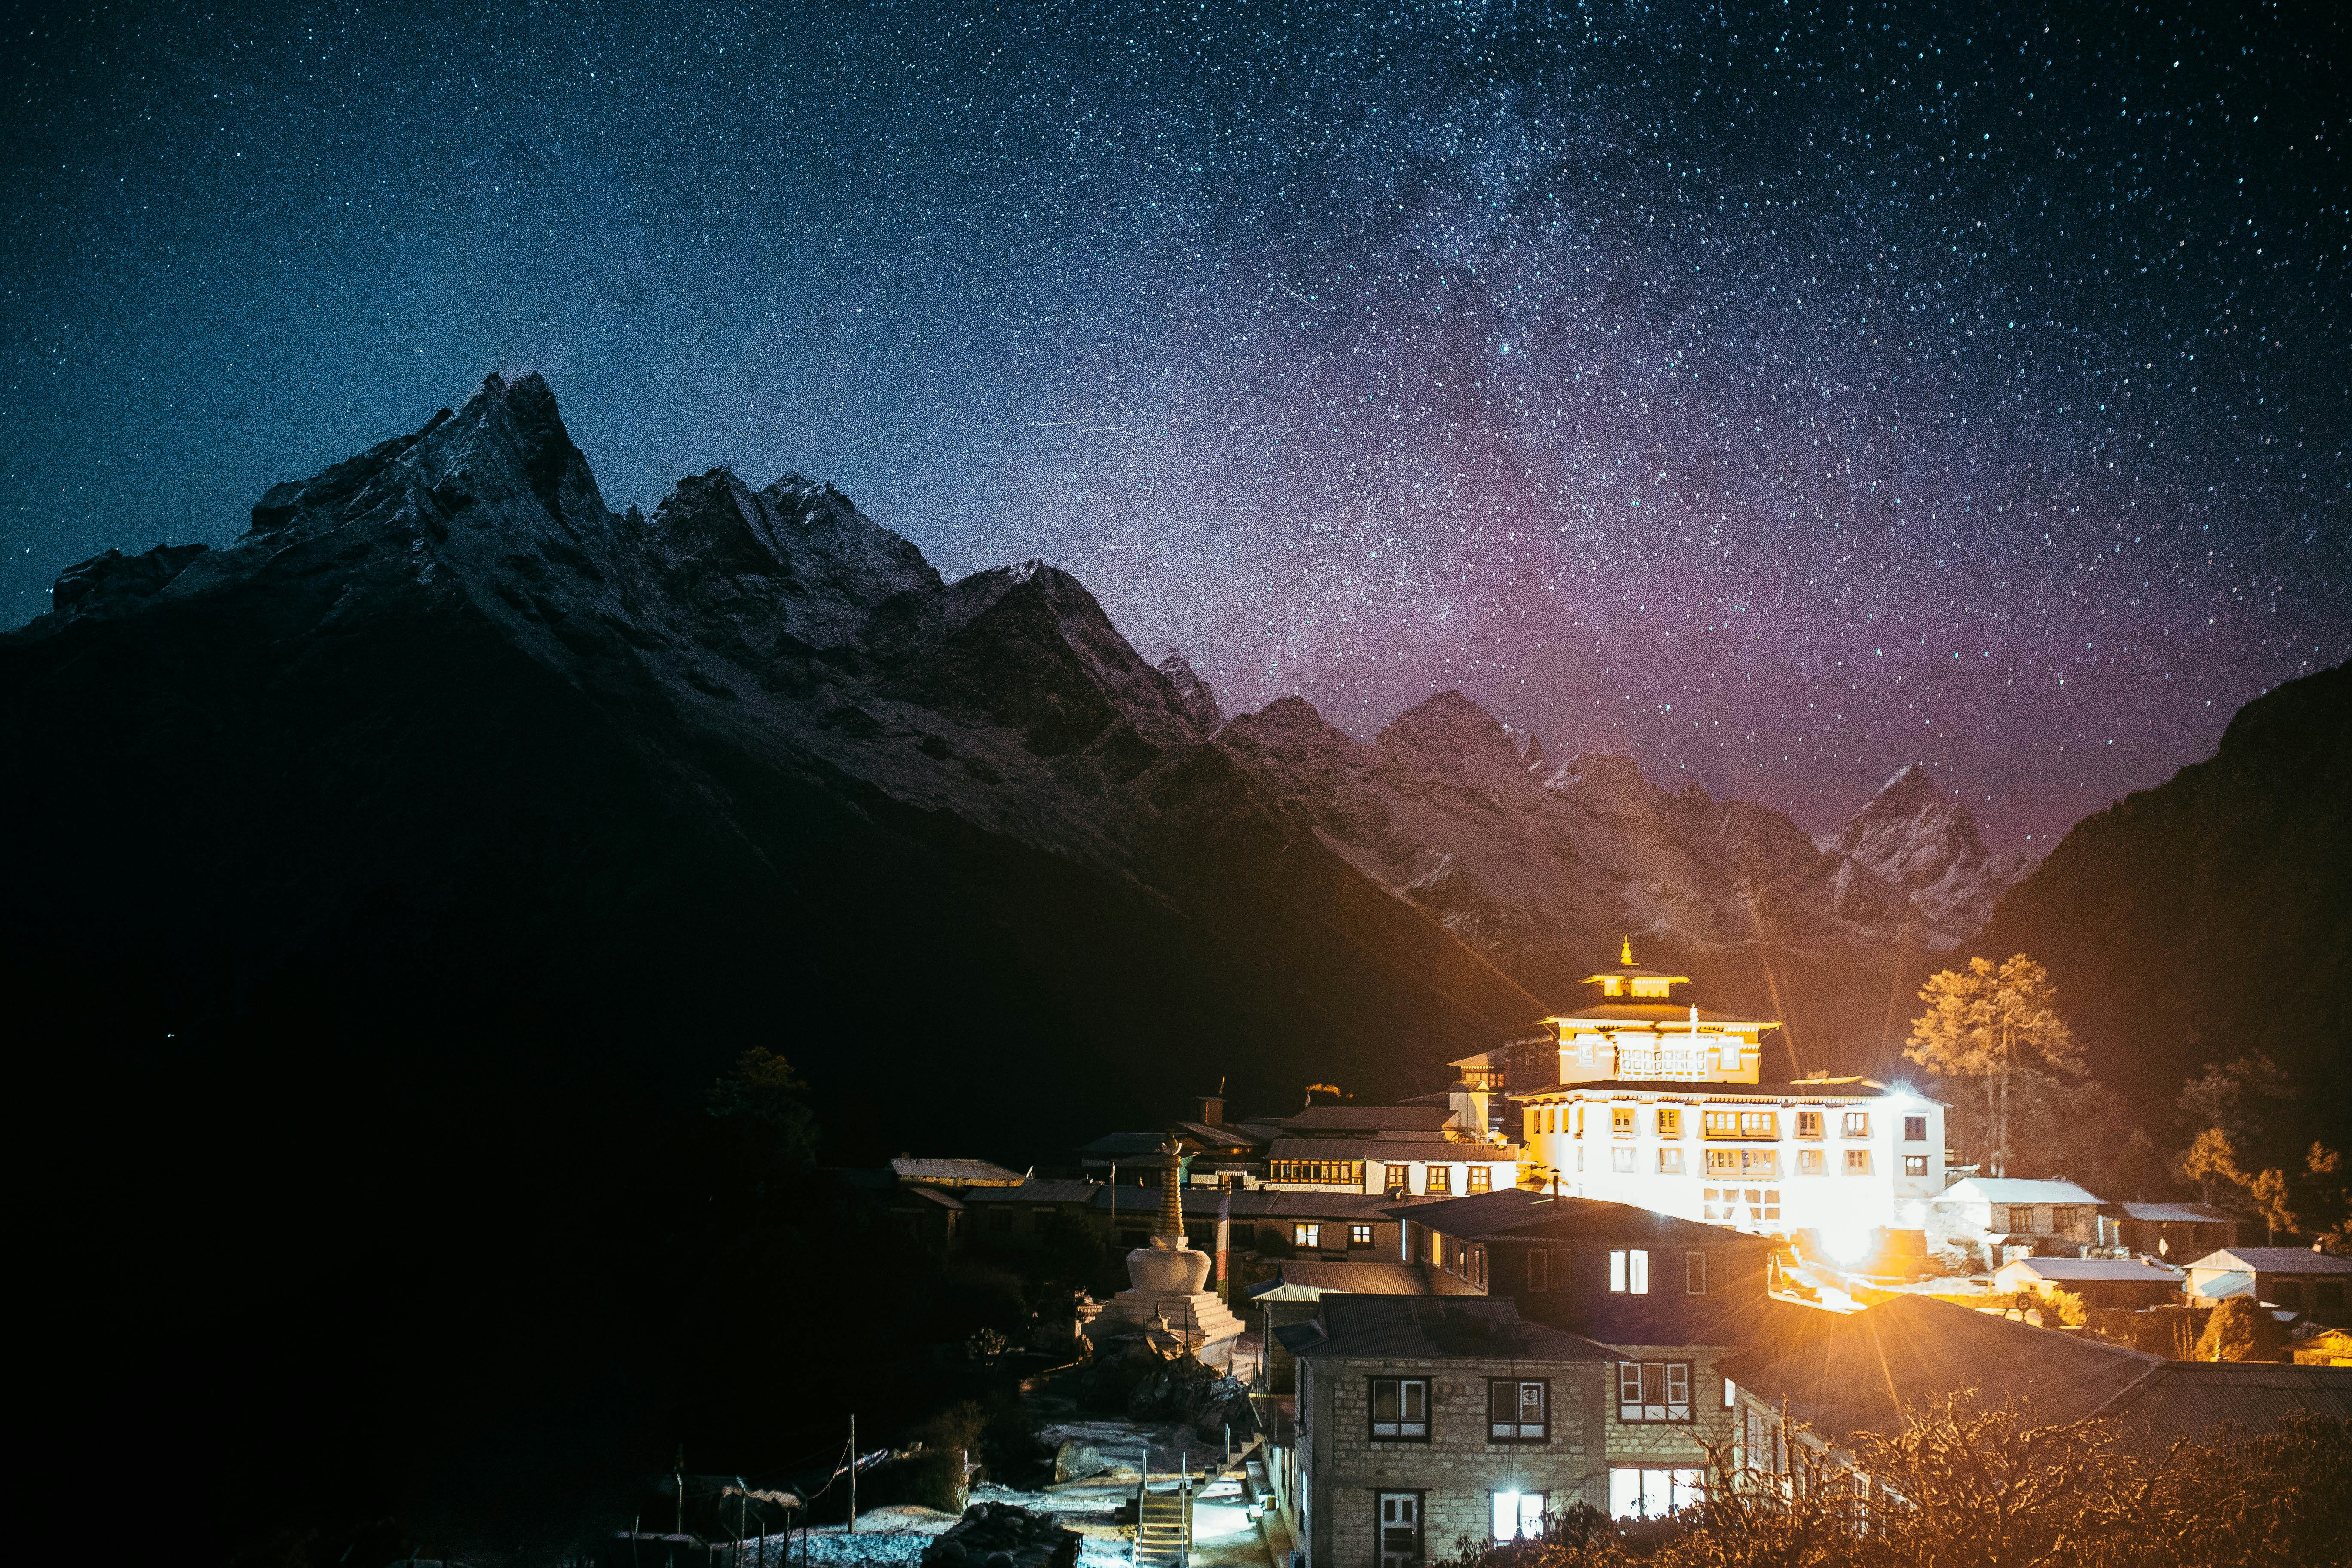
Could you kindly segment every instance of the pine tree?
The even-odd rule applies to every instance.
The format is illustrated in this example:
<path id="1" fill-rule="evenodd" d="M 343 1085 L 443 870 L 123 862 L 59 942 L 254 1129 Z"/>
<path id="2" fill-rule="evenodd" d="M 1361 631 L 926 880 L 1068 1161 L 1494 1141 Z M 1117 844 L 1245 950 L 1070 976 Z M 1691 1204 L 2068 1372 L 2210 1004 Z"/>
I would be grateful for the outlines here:
<path id="1" fill-rule="evenodd" d="M 2055 987 L 2044 967 L 2021 952 L 1997 966 L 1986 958 L 1970 959 L 1966 972 L 1943 971 L 1931 977 L 1919 994 L 1930 1010 L 1914 1020 L 1905 1056 L 1939 1078 L 1974 1080 L 1985 1093 L 1991 1146 L 1988 1152 L 1989 1174 L 2004 1175 L 2009 1157 L 2009 1090 L 2014 1077 L 2041 1068 L 2069 1074 L 2081 1072 L 2083 1061 L 2069 1027 L 2057 1010 Z"/>

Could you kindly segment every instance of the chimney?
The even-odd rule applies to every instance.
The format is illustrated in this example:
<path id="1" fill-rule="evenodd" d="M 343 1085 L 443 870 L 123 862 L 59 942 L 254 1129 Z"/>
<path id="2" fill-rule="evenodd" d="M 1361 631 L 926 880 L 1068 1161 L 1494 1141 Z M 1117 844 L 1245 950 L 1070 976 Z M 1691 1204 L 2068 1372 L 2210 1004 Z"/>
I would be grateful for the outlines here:
<path id="1" fill-rule="evenodd" d="M 1223 1125 L 1224 1100 L 1222 1094 L 1199 1097 L 1201 1109 L 1200 1121 L 1203 1125 L 1215 1127 Z"/>

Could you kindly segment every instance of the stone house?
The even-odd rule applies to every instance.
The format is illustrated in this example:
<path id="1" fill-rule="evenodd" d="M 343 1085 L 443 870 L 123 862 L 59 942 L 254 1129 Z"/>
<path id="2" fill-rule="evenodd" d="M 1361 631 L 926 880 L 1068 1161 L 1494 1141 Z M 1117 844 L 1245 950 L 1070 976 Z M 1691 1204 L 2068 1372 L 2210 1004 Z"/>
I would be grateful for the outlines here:
<path id="1" fill-rule="evenodd" d="M 2098 1210 L 2103 1243 L 2179 1264 L 2237 1244 L 2240 1217 L 2217 1206 L 2200 1204 L 2162 1204 L 2125 1202 L 2102 1204 Z"/>
<path id="2" fill-rule="evenodd" d="M 1478 1298 L 1331 1295 L 1321 1300 L 1318 1318 L 1276 1331 L 1298 1365 L 1292 1495 L 1280 1500 L 1310 1568 L 1402 1568 L 1452 1555 L 1456 1542 L 1508 1540 L 1540 1531 L 1543 1517 L 1578 1501 L 1604 1504 L 1620 1353 L 1595 1342 L 1523 1321 L 1510 1301 Z"/>
<path id="3" fill-rule="evenodd" d="M 2352 1260 L 2306 1248 L 2242 1247 L 2214 1251 L 2188 1264 L 2187 1289 L 2193 1298 L 2210 1303 L 2233 1295 L 2249 1295 L 2272 1306 L 2307 1315 L 2314 1321 L 2333 1328 L 2352 1327 L 2347 1306 L 2347 1285 L 2352 1285 Z"/>
<path id="4" fill-rule="evenodd" d="M 2071 1182 L 2058 1179 L 1972 1177 L 1952 1184 L 1927 1205 L 1927 1243 L 1931 1249 L 1973 1248 L 1996 1268 L 2021 1256 L 2076 1257 L 2101 1244 L 2100 1198 Z"/>

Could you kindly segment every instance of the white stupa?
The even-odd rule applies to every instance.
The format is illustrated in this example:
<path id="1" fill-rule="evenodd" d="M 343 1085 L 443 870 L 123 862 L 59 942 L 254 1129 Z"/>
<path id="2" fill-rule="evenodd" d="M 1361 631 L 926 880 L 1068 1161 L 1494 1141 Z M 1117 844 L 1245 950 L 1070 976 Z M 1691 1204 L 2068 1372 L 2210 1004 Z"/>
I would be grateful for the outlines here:
<path id="1" fill-rule="evenodd" d="M 1182 1163 L 1173 1137 L 1162 1146 L 1166 1157 L 1160 1216 L 1149 1245 L 1130 1251 L 1126 1261 L 1131 1287 L 1116 1294 L 1084 1329 L 1090 1338 L 1097 1341 L 1139 1331 L 1181 1342 L 1204 1364 L 1226 1365 L 1244 1325 L 1215 1294 L 1203 1289 L 1213 1263 L 1210 1256 L 1189 1247 L 1181 1212 Z"/>

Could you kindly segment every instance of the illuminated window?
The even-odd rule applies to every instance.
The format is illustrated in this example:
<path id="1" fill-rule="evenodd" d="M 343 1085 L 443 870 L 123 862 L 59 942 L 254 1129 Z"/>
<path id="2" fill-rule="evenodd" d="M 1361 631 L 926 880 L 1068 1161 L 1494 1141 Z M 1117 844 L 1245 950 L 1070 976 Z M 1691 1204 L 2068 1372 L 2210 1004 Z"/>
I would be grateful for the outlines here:
<path id="1" fill-rule="evenodd" d="M 1546 1494 L 1539 1492 L 1496 1492 L 1492 1495 L 1492 1527 L 1494 1539 L 1498 1542 L 1520 1539 L 1535 1540 L 1542 1535 Z"/>
<path id="2" fill-rule="evenodd" d="M 1865 1149 L 1852 1149 L 1844 1151 L 1843 1173 L 1848 1175 L 1869 1175 L 1872 1172 L 1871 1152 Z"/>
<path id="3" fill-rule="evenodd" d="M 1692 1419 L 1691 1363 L 1685 1362 L 1625 1362 L 1619 1363 L 1619 1420 L 1627 1423 L 1687 1423 Z"/>
<path id="4" fill-rule="evenodd" d="M 1489 1379 L 1490 1438 L 1499 1441 L 1548 1441 L 1548 1383 L 1534 1379 Z"/>
<path id="5" fill-rule="evenodd" d="M 1429 1434 L 1429 1386 L 1426 1378 L 1377 1378 L 1370 1380 L 1371 1437 L 1425 1440 Z"/>
<path id="6" fill-rule="evenodd" d="M 1704 1132 L 1708 1139 L 1776 1139 L 1779 1135 L 1779 1120 L 1777 1111 L 1753 1111 L 1709 1110 L 1703 1113 Z"/>
<path id="7" fill-rule="evenodd" d="M 1824 1134 L 1823 1123 L 1824 1113 L 1818 1110 L 1800 1110 L 1795 1113 L 1795 1135 L 1800 1138 L 1822 1138 Z"/>
<path id="8" fill-rule="evenodd" d="M 1683 1150 L 1675 1149 L 1659 1149 L 1657 1155 L 1657 1168 L 1660 1174 L 1680 1174 L 1684 1172 Z"/>
<path id="9" fill-rule="evenodd" d="M 1492 1186 L 1492 1167 L 1486 1165 L 1473 1165 L 1468 1168 L 1468 1179 L 1467 1191 L 1472 1194 L 1488 1193 Z"/>
<path id="10" fill-rule="evenodd" d="M 1678 1139 L 1681 1135 L 1680 1109 L 1662 1106 L 1656 1112 L 1656 1135 L 1663 1139 Z"/>
<path id="11" fill-rule="evenodd" d="M 1349 1242 L 1351 1247 L 1370 1247 L 1374 1243 L 1373 1226 L 1370 1225 L 1352 1225 L 1349 1228 Z"/>
<path id="12" fill-rule="evenodd" d="M 1428 1167 L 1425 1192 L 1432 1194 L 1451 1194 L 1451 1171 L 1448 1165 L 1433 1164 Z"/>
<path id="13" fill-rule="evenodd" d="M 1851 1110 L 1843 1113 L 1843 1136 L 1851 1139 L 1865 1138 L 1869 1136 L 1869 1115 L 1868 1111 Z"/>
<path id="14" fill-rule="evenodd" d="M 1904 1173 L 1906 1177 L 1924 1177 L 1929 1174 L 1927 1155 L 1907 1154 L 1904 1156 Z"/>
<path id="15" fill-rule="evenodd" d="M 1927 1118 L 1923 1115 L 1909 1115 L 1903 1118 L 1903 1139 L 1907 1142 L 1925 1142 L 1927 1137 Z"/>
<path id="16" fill-rule="evenodd" d="M 1736 1150 L 1708 1149 L 1706 1152 L 1706 1173 L 1710 1175 L 1730 1175 L 1775 1180 L 1779 1179 L 1778 1152 L 1769 1150 Z"/>
<path id="17" fill-rule="evenodd" d="M 1620 1145 L 1612 1147 L 1612 1168 L 1613 1172 L 1629 1173 L 1634 1171 L 1635 1149 L 1629 1145 Z"/>
<path id="18" fill-rule="evenodd" d="M 1823 1151 L 1816 1149 L 1800 1150 L 1797 1154 L 1797 1173 L 1801 1176 L 1808 1175 L 1821 1175 L 1826 1173 L 1825 1154 Z"/>
<path id="19" fill-rule="evenodd" d="M 1318 1223 L 1299 1222 L 1293 1225 L 1293 1246 L 1302 1247 L 1320 1247 L 1320 1226 Z"/>
<path id="20" fill-rule="evenodd" d="M 1645 1294 L 1649 1292 L 1649 1253 L 1643 1249 L 1621 1250 L 1610 1252 L 1610 1289 L 1612 1293 Z"/>
<path id="21" fill-rule="evenodd" d="M 1636 1108 L 1633 1106 L 1612 1106 L 1611 1111 L 1612 1131 L 1613 1135 L 1631 1136 L 1635 1132 Z"/>

